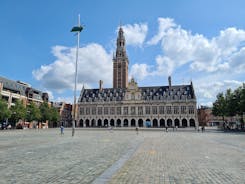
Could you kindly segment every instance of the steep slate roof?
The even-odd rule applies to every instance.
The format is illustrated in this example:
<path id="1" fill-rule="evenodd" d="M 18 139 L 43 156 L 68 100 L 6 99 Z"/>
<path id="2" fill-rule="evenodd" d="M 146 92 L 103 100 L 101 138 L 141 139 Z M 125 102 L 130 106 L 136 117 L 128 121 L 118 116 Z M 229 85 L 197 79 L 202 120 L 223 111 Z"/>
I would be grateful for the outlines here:
<path id="1" fill-rule="evenodd" d="M 194 90 L 192 84 L 190 85 L 181 85 L 171 86 L 171 88 L 168 87 L 170 86 L 163 86 L 143 87 L 139 87 L 139 91 L 141 92 L 141 99 L 147 101 L 154 100 L 158 101 L 159 100 L 163 101 L 174 100 L 191 100 L 196 99 L 195 97 Z M 119 88 L 118 89 L 110 88 L 106 88 L 101 90 L 97 89 L 82 89 L 81 94 L 79 100 L 79 102 L 105 102 L 122 101 L 127 91 L 127 89 L 123 89 Z"/>

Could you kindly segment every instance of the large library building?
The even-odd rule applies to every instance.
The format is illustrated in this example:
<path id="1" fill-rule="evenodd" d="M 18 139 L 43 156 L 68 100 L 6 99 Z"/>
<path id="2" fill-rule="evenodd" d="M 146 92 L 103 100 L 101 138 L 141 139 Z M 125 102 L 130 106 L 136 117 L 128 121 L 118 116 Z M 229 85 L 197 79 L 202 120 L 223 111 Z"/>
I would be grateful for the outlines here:
<path id="1" fill-rule="evenodd" d="M 109 126 L 122 127 L 198 127 L 198 122 L 196 106 L 196 98 L 192 82 L 188 85 L 172 85 L 171 77 L 168 77 L 168 85 L 164 86 L 159 86 L 139 87 L 133 78 L 128 82 L 128 67 L 129 61 L 126 52 L 125 39 L 122 27 L 120 27 L 118 32 L 116 53 L 113 57 L 113 88 L 103 88 L 103 81 L 100 81 L 98 89 L 82 89 L 78 102 L 78 109 L 76 118 L 77 120 L 77 127 L 105 127 Z"/>

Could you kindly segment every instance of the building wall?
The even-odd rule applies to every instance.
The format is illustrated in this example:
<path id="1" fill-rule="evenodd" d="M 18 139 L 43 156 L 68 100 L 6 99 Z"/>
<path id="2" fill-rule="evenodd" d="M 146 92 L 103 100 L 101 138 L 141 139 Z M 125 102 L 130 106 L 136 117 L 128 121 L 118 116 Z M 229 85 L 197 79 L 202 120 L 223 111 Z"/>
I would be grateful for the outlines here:
<path id="1" fill-rule="evenodd" d="M 218 126 L 222 127 L 224 122 L 222 121 L 229 122 L 236 122 L 239 118 L 236 116 L 230 117 L 226 116 L 225 115 L 224 120 L 222 116 L 214 116 L 212 113 L 212 109 L 210 107 L 206 107 L 202 106 L 197 110 L 198 112 L 198 118 L 200 126 L 204 125 L 205 126 Z"/>
<path id="2" fill-rule="evenodd" d="M 76 126 L 84 127 L 88 126 L 90 127 L 101 126 L 105 126 L 106 120 L 108 120 L 108 125 L 114 126 L 118 126 L 117 120 L 120 120 L 120 126 L 124 126 L 124 120 L 128 120 L 128 127 L 132 126 L 132 120 L 135 120 L 135 124 L 133 126 L 143 126 L 139 125 L 140 118 L 143 122 L 144 127 L 146 121 L 150 121 L 152 127 L 169 127 L 176 126 L 181 127 L 198 126 L 197 112 L 195 106 L 196 105 L 195 101 L 186 103 L 184 102 L 168 102 L 170 103 L 162 102 L 152 102 L 146 103 L 143 101 L 129 101 L 131 102 L 113 103 L 99 103 L 95 104 L 87 103 L 80 104 L 80 108 L 78 114 L 79 124 Z M 173 121 L 171 125 L 166 122 L 169 120 Z M 167 108 L 171 108 L 171 112 L 167 112 Z M 101 124 L 99 124 L 99 120 L 102 120 Z M 100 114 L 100 108 L 102 112 Z M 106 112 L 108 109 L 108 113 Z"/>
<path id="3" fill-rule="evenodd" d="M 6 100 L 8 103 L 8 107 L 10 107 L 15 104 L 15 103 L 17 100 L 21 100 L 25 106 L 32 102 L 36 103 L 38 106 L 46 100 L 48 103 L 48 94 L 42 92 L 34 89 L 29 86 L 27 85 L 29 84 L 22 83 L 18 81 L 14 81 L 0 77 L 0 93 L 3 99 L 7 99 Z M 45 97 L 45 99 L 43 99 L 44 95 Z M 30 93 L 28 92 L 31 91 Z"/>
<path id="4" fill-rule="evenodd" d="M 68 104 L 64 102 L 55 102 L 54 104 L 53 102 L 53 107 L 55 107 L 58 111 L 60 116 L 60 120 L 56 125 L 55 123 L 54 127 L 58 127 L 62 125 L 66 127 L 70 127 L 72 123 L 72 105 L 70 104 Z"/>

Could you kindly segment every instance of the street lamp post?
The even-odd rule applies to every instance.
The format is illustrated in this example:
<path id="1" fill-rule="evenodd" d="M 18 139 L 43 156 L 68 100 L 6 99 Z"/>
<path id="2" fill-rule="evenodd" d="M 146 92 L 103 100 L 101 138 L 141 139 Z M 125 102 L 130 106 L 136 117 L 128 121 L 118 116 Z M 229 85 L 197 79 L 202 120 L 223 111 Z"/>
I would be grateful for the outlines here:
<path id="1" fill-rule="evenodd" d="M 75 132 L 75 128 L 76 112 L 76 98 L 77 82 L 77 69 L 78 57 L 79 47 L 80 33 L 83 29 L 83 26 L 80 25 L 80 15 L 78 15 L 78 25 L 73 27 L 71 31 L 72 32 L 76 32 L 77 34 L 77 43 L 76 56 L 75 71 L 74 92 L 74 107 L 73 112 L 72 129 L 72 136 L 74 136 Z"/>

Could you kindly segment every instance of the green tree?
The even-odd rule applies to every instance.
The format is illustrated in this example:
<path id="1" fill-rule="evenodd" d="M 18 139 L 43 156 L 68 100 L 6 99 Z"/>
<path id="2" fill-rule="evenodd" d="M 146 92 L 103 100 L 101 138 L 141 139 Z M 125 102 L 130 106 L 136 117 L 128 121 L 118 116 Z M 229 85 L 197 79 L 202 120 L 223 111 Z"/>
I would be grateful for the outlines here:
<path id="1" fill-rule="evenodd" d="M 57 123 L 60 119 L 60 114 L 59 114 L 57 109 L 55 107 L 51 107 L 50 111 L 51 113 L 50 122 L 50 124 L 51 122 L 53 127 L 54 123 Z"/>
<path id="2" fill-rule="evenodd" d="M 41 114 L 40 110 L 36 104 L 32 102 L 31 101 L 30 105 L 27 106 L 26 117 L 27 121 L 31 122 L 32 121 L 39 121 L 41 118 Z"/>
<path id="3" fill-rule="evenodd" d="M 231 116 L 240 115 L 240 117 L 241 127 L 244 128 L 244 122 L 243 115 L 245 111 L 245 84 L 243 84 L 243 85 L 234 90 L 234 92 L 233 93 L 231 89 L 226 90 L 225 97 L 223 93 L 219 93 L 216 100 L 213 104 L 213 106 L 212 113 L 216 116 L 222 116 L 224 122 L 224 117 L 227 116 Z"/>
<path id="4" fill-rule="evenodd" d="M 19 100 L 18 99 L 13 107 L 12 105 L 10 109 L 11 111 L 11 122 L 12 120 L 14 124 L 13 125 L 15 126 L 17 122 L 21 119 L 21 120 L 25 120 L 26 116 L 26 108 L 23 103 L 23 102 Z"/>
<path id="5" fill-rule="evenodd" d="M 241 118 L 240 119 L 242 128 L 244 129 L 244 121 L 243 116 L 245 112 L 245 83 L 243 83 L 243 85 L 235 90 L 234 92 L 236 96 L 238 101 L 237 108 L 237 114 L 239 114 Z"/>
<path id="6" fill-rule="evenodd" d="M 50 108 L 47 102 L 45 102 L 41 104 L 39 108 L 40 110 L 41 116 L 40 120 L 43 122 L 47 122 L 46 121 L 51 119 L 51 115 Z"/>
<path id="7" fill-rule="evenodd" d="M 8 108 L 7 102 L 5 100 L 4 101 L 0 95 L 0 121 L 4 121 L 9 118 L 10 118 L 11 113 L 9 109 Z"/>
<path id="8" fill-rule="evenodd" d="M 234 92 L 234 94 L 231 89 L 228 89 L 226 92 L 225 96 L 226 106 L 226 115 L 231 116 L 235 116 L 237 114 L 239 107 L 238 108 L 239 99 L 239 95 Z"/>
<path id="9" fill-rule="evenodd" d="M 217 96 L 217 98 L 215 102 L 214 101 L 212 111 L 213 115 L 218 116 L 222 116 L 223 121 L 224 123 L 224 118 L 227 114 L 227 104 L 224 96 L 223 93 L 219 93 Z"/>

